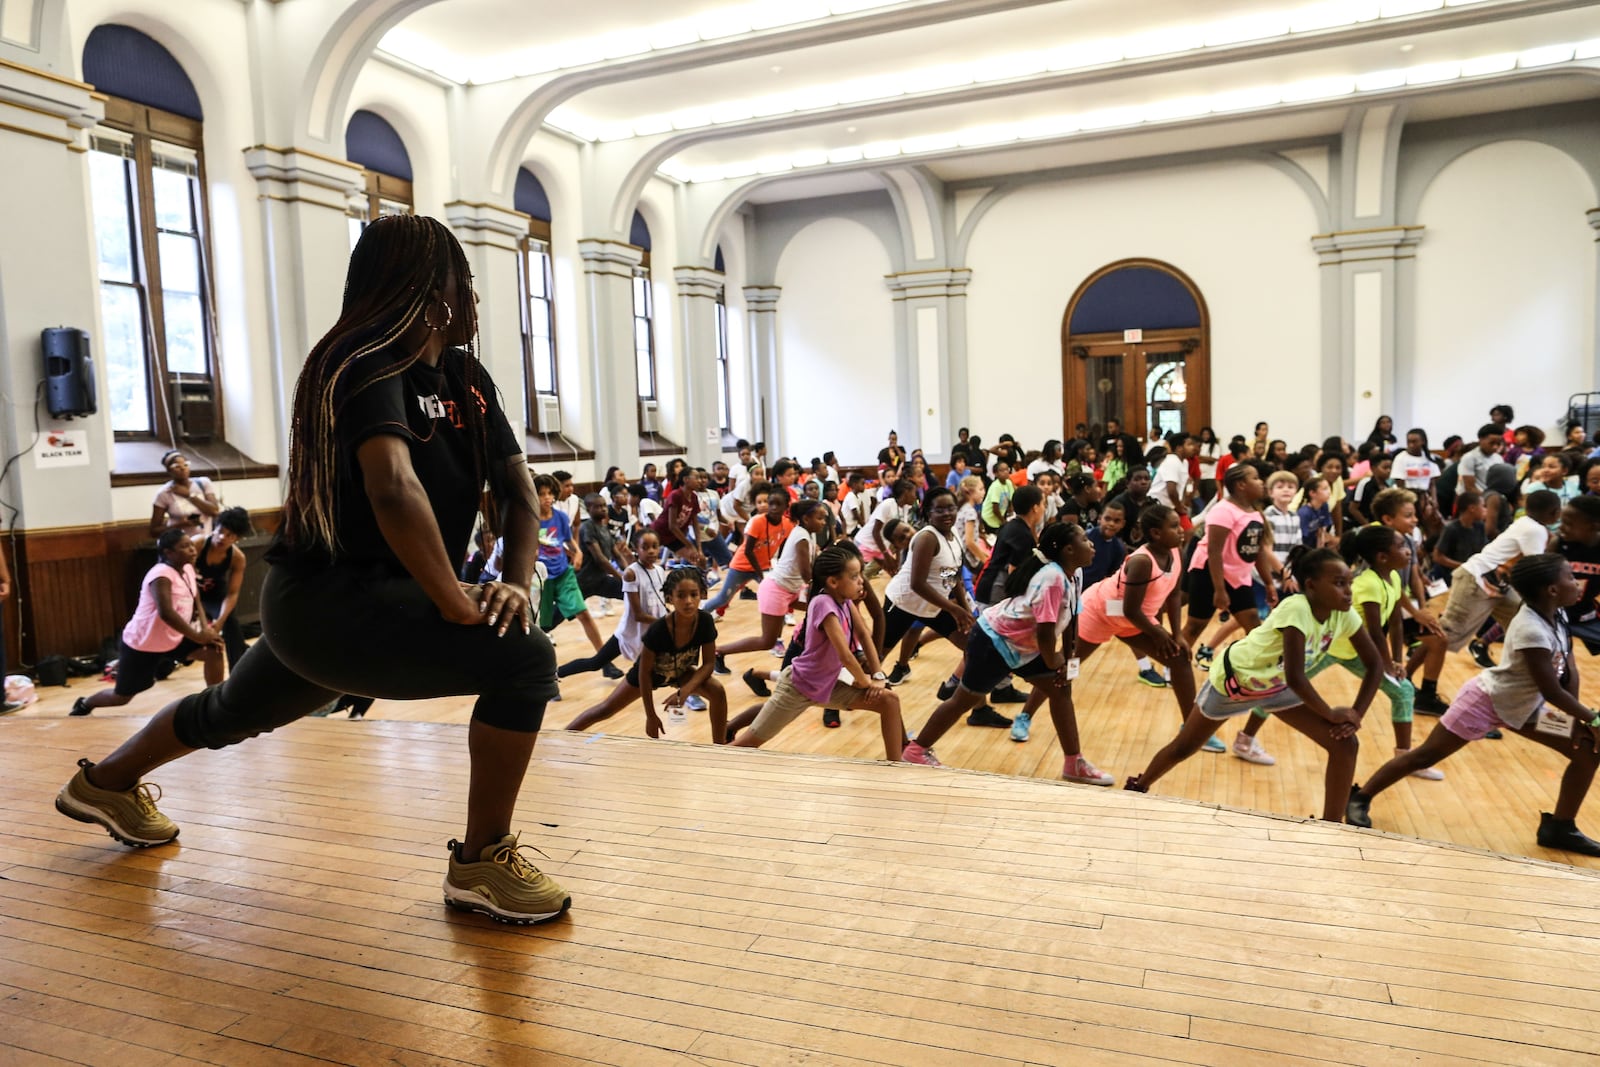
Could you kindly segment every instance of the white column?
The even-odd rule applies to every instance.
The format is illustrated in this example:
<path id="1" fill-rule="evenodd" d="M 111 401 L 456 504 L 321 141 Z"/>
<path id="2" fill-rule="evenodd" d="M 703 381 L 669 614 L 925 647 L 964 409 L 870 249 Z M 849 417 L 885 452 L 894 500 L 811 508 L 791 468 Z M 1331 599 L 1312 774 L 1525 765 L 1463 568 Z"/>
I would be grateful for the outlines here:
<path id="1" fill-rule="evenodd" d="M 754 401 L 755 424 L 754 439 L 764 441 L 768 447 L 768 456 L 782 455 L 782 409 L 777 399 L 780 395 L 780 374 L 777 308 L 782 288 L 775 286 L 747 286 L 742 290 L 746 303 Z"/>
<path id="2" fill-rule="evenodd" d="M 687 439 L 684 443 L 686 458 L 693 464 L 708 468 L 722 451 L 716 368 L 717 347 L 716 303 L 725 283 L 724 275 L 714 270 L 701 267 L 685 266 L 674 268 L 674 278 L 680 303 L 677 373 L 680 395 L 685 397 Z"/>
<path id="3" fill-rule="evenodd" d="M 501 392 L 504 409 L 520 441 L 524 433 L 527 398 L 521 329 L 521 289 L 518 273 L 520 242 L 528 234 L 528 216 L 511 208 L 482 203 L 452 202 L 445 205 L 447 222 L 456 233 L 471 266 L 474 288 L 479 297 L 479 356 Z"/>
<path id="4" fill-rule="evenodd" d="M 277 445 L 279 467 L 287 471 L 289 430 L 295 384 L 309 350 L 335 323 L 340 315 L 350 252 L 349 204 L 364 193 L 364 178 L 360 166 L 303 149 L 257 146 L 245 150 L 246 165 L 257 182 L 263 221 L 263 244 L 266 261 L 268 324 L 278 428 Z"/>
<path id="5" fill-rule="evenodd" d="M 915 432 L 914 442 L 932 458 L 941 455 L 954 440 L 954 429 L 966 420 L 966 370 L 964 346 L 953 342 L 958 328 L 964 337 L 966 289 L 972 272 L 964 268 L 942 268 L 891 275 L 886 280 L 894 300 L 903 306 L 908 376 L 901 382 L 902 418 L 911 417 L 904 432 Z M 961 349 L 959 362 L 952 358 L 957 348 Z M 961 411 L 952 410 L 959 402 Z"/>
<path id="6" fill-rule="evenodd" d="M 1594 347 L 1592 351 L 1592 359 L 1593 371 L 1592 378 L 1596 388 L 1600 388 L 1600 270 L 1597 270 L 1597 277 L 1595 299 L 1595 328 Z M 1597 256 L 1600 256 L 1600 207 L 1586 211 L 1587 221 L 1596 232 Z"/>
<path id="7" fill-rule="evenodd" d="M 1331 275 L 1324 288 L 1327 315 L 1335 332 L 1334 358 L 1327 374 L 1338 379 L 1324 382 L 1324 414 L 1327 432 L 1357 433 L 1372 425 L 1381 414 L 1391 414 L 1400 426 L 1408 421 L 1410 409 L 1409 380 L 1396 372 L 1399 343 L 1398 308 L 1402 266 L 1409 266 L 1424 232 L 1421 226 L 1393 226 L 1316 235 L 1312 242 L 1326 276 Z"/>
<path id="8" fill-rule="evenodd" d="M 591 395 L 590 424 L 595 427 L 593 446 L 599 464 L 634 464 L 640 449 L 637 388 L 633 331 L 633 269 L 643 261 L 640 249 L 613 239 L 591 238 L 579 240 L 579 253 L 583 262 L 589 298 L 589 319 L 591 362 Z"/>

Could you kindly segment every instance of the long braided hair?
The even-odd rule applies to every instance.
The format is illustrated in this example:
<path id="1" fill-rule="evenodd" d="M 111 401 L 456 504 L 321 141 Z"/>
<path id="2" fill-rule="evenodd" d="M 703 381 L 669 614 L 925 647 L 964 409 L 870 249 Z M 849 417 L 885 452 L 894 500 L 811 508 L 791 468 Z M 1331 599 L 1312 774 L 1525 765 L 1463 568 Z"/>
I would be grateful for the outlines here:
<path id="1" fill-rule="evenodd" d="M 493 538 L 499 526 L 499 503 L 489 470 L 486 407 L 481 391 L 489 386 L 476 353 L 477 322 L 470 267 L 458 242 L 445 225 L 430 216 L 397 215 L 378 218 L 366 228 L 351 255 L 340 318 L 311 351 L 299 375 L 294 398 L 284 522 L 285 540 L 292 546 L 337 552 L 338 416 L 351 399 L 363 391 L 407 371 L 420 358 L 420 350 L 391 357 L 394 346 L 419 322 L 432 326 L 428 309 L 435 306 L 453 277 L 458 297 L 450 319 L 466 316 L 466 323 L 452 324 L 450 334 L 466 337 L 463 375 L 467 393 L 459 407 L 471 448 L 475 484 L 490 483 L 481 507 L 485 527 Z"/>

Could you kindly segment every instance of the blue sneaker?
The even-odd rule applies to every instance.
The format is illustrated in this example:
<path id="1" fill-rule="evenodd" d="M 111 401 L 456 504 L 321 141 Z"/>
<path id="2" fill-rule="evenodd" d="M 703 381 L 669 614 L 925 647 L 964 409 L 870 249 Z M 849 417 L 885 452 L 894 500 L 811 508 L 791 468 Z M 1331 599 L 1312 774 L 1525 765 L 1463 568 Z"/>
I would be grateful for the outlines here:
<path id="1" fill-rule="evenodd" d="M 705 699 L 697 694 L 686 697 L 685 706 L 690 710 L 699 712 L 707 710 L 708 705 Z"/>
<path id="2" fill-rule="evenodd" d="M 1014 717 L 1010 730 L 1010 739 L 1015 742 L 1025 742 L 1029 740 L 1031 717 L 1030 713 L 1022 712 Z"/>
<path id="3" fill-rule="evenodd" d="M 1144 685 L 1157 688 L 1166 688 L 1168 684 L 1167 680 L 1163 674 L 1153 667 L 1139 672 L 1138 679 Z"/>
<path id="4" fill-rule="evenodd" d="M 1214 735 L 1205 742 L 1203 747 L 1203 751 L 1213 753 L 1222 753 L 1228 751 L 1227 746 L 1219 739 Z"/>

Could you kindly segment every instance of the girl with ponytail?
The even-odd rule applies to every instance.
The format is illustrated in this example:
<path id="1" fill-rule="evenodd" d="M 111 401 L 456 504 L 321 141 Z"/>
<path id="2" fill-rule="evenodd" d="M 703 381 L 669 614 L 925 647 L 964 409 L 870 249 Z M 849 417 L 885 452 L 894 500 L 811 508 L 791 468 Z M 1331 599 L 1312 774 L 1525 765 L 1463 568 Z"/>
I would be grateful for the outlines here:
<path id="1" fill-rule="evenodd" d="M 1047 693 L 1051 716 L 1064 752 L 1063 780 L 1105 786 L 1115 782 L 1083 756 L 1070 689 L 1078 667 L 1073 652 L 1081 589 L 1077 572 L 1093 558 L 1093 549 L 1080 526 L 1071 523 L 1058 523 L 1045 528 L 1038 545 L 1008 574 L 1004 588 L 1008 598 L 985 610 L 969 634 L 964 668 L 955 691 L 939 705 L 913 741 L 905 745 L 904 760 L 928 766 L 941 766 L 932 748 L 962 715 L 980 706 L 990 692 L 1014 674 Z"/>
<path id="2" fill-rule="evenodd" d="M 117 751 L 97 765 L 87 760 L 57 798 L 57 808 L 74 819 L 101 824 L 118 840 L 144 847 L 175 839 L 179 829 L 150 803 L 140 775 L 200 748 L 222 748 L 286 725 L 346 694 L 389 699 L 477 696 L 468 736 L 472 783 L 462 841 L 452 843 L 443 893 L 447 903 L 517 925 L 554 919 L 570 906 L 568 894 L 524 858 L 512 826 L 514 806 L 548 701 L 556 695 L 554 657 L 549 641 L 535 626 L 528 595 L 539 542 L 536 499 L 520 440 L 502 410 L 496 388 L 475 354 L 476 304 L 468 262 L 452 233 L 435 218 L 406 215 L 380 218 L 368 226 L 351 254 L 341 317 L 308 354 L 295 389 L 283 528 L 260 596 L 264 631 L 226 682 L 167 706 Z M 489 542 L 504 536 L 504 580 L 464 587 L 455 573 L 480 520 Z"/>

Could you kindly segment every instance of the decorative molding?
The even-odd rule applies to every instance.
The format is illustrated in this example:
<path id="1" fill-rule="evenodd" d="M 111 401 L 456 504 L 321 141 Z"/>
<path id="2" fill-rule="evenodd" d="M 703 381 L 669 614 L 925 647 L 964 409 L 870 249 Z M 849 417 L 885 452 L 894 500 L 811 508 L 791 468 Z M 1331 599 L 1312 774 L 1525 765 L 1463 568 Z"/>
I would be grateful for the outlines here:
<path id="1" fill-rule="evenodd" d="M 679 296 L 705 299 L 715 301 L 725 290 L 725 275 L 712 269 L 694 266 L 680 266 L 673 269 L 673 275 Z"/>
<path id="2" fill-rule="evenodd" d="M 1312 236 L 1312 242 L 1321 266 L 1335 266 L 1342 263 L 1384 261 L 1414 258 L 1414 249 L 1422 240 L 1424 226 L 1395 226 L 1342 231 Z"/>
<path id="3" fill-rule="evenodd" d="M 261 187 L 261 198 L 289 203 L 303 202 L 331 209 L 345 214 L 352 198 L 365 198 L 365 173 L 359 165 L 295 148 L 280 148 L 258 145 L 244 150 L 246 166 Z M 316 190 L 326 190 L 334 194 L 334 199 L 309 194 Z"/>
<path id="4" fill-rule="evenodd" d="M 59 84 L 92 93 L 95 87 L 87 83 L 68 78 L 54 73 L 13 61 L 0 58 L 0 70 L 7 70 L 16 71 Z"/>
<path id="5" fill-rule="evenodd" d="M 451 200 L 444 205 L 446 219 L 451 228 L 479 239 L 466 242 L 516 252 L 521 241 L 528 236 L 529 216 L 513 209 L 490 204 Z"/>
<path id="6" fill-rule="evenodd" d="M 941 268 L 929 270 L 904 272 L 887 275 L 885 280 L 894 301 L 940 298 L 964 297 L 972 275 L 969 268 Z"/>
<path id="7" fill-rule="evenodd" d="M 1595 208 L 1586 212 L 1586 218 L 1589 224 L 1596 232 L 1596 241 L 1600 243 L 1600 208 Z"/>
<path id="8" fill-rule="evenodd" d="M 578 241 L 578 250 L 586 274 L 612 275 L 632 279 L 634 269 L 643 262 L 643 250 L 624 242 L 605 238 L 583 238 Z"/>
<path id="9" fill-rule="evenodd" d="M 752 315 L 768 313 L 776 313 L 781 292 L 781 287 L 771 286 L 747 286 L 742 289 L 747 312 Z"/>

